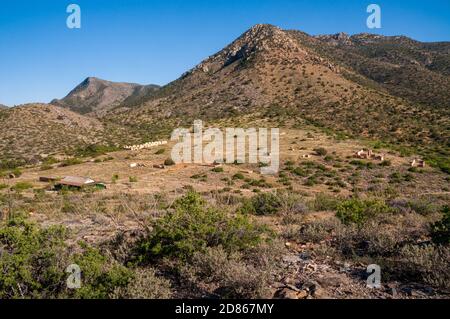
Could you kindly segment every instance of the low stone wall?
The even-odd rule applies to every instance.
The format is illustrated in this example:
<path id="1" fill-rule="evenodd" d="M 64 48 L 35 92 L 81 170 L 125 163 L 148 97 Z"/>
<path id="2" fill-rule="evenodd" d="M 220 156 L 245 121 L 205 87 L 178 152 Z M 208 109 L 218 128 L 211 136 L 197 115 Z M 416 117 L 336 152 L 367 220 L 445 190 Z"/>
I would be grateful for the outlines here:
<path id="1" fill-rule="evenodd" d="M 140 150 L 149 149 L 154 147 L 168 144 L 168 142 L 166 141 L 157 141 L 153 142 L 149 142 L 144 144 L 128 146 L 123 147 L 127 150 L 136 151 Z"/>

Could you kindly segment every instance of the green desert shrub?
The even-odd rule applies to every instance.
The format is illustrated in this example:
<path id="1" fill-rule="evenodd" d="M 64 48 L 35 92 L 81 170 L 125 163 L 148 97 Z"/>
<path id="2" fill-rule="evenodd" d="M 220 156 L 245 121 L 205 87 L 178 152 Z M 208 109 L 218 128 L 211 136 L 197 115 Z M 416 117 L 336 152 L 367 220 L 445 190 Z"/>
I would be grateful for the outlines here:
<path id="1" fill-rule="evenodd" d="M 159 149 L 156 153 L 155 151 L 155 155 L 160 155 L 165 153 L 165 149 Z"/>
<path id="2" fill-rule="evenodd" d="M 446 246 L 424 245 L 426 246 L 411 245 L 407 245 L 402 248 L 393 262 L 389 270 L 392 272 L 396 272 L 400 278 L 415 282 L 420 282 L 439 288 L 446 290 L 450 289 L 450 275 L 449 271 L 450 265 L 450 248 Z"/>
<path id="3" fill-rule="evenodd" d="M 350 161 L 350 164 L 356 166 L 360 169 L 366 168 L 368 169 L 372 169 L 374 166 L 372 162 L 367 162 L 360 160 L 354 160 Z"/>
<path id="4" fill-rule="evenodd" d="M 111 181 L 113 184 L 117 183 L 117 182 L 119 179 L 119 175 L 117 174 L 113 174 L 112 179 L 111 177 Z"/>
<path id="5" fill-rule="evenodd" d="M 202 252 L 198 252 L 194 253 L 191 264 L 183 270 L 183 275 L 196 284 L 200 284 L 213 285 L 218 288 L 211 292 L 218 295 L 222 298 L 270 298 L 270 267 L 267 265 L 256 265 L 244 259 L 241 253 L 235 252 L 230 254 L 226 250 L 220 247 L 211 247 Z"/>
<path id="6" fill-rule="evenodd" d="M 96 144 L 93 144 L 81 147 L 80 147 L 75 150 L 75 155 L 81 157 L 96 157 L 111 152 L 118 151 L 119 149 L 118 147 L 114 146 Z"/>
<path id="7" fill-rule="evenodd" d="M 383 161 L 378 165 L 385 167 L 391 166 L 392 164 L 393 163 L 389 160 L 385 160 Z"/>
<path id="8" fill-rule="evenodd" d="M 50 165 L 58 163 L 58 160 L 55 158 L 51 156 L 48 157 L 44 159 L 43 160 L 43 164 L 46 165 Z"/>
<path id="9" fill-rule="evenodd" d="M 442 211 L 443 213 L 443 217 L 441 221 L 434 223 L 431 227 L 431 234 L 433 241 L 434 242 L 438 244 L 446 244 L 446 245 L 450 244 L 450 208 L 449 206 L 445 206 Z"/>
<path id="10" fill-rule="evenodd" d="M 391 210 L 385 203 L 384 201 L 377 199 L 369 199 L 365 200 L 357 199 L 352 199 L 341 202 L 337 207 L 336 217 L 338 217 L 344 224 L 348 224 L 352 223 L 357 224 L 362 224 L 368 219 L 377 215 L 377 214 L 390 212 Z"/>
<path id="11" fill-rule="evenodd" d="M 357 224 L 353 223 L 345 224 L 338 220 L 322 221 L 318 221 L 318 226 L 313 222 L 311 226 L 305 227 L 305 230 L 301 232 L 301 236 L 312 238 L 314 242 L 328 239 L 331 240 L 328 244 L 345 256 L 351 258 L 365 257 L 376 258 L 392 258 L 399 250 L 404 245 L 409 242 L 417 240 L 426 235 L 426 229 L 421 218 L 414 218 L 418 215 L 397 216 L 393 214 L 380 214 L 374 216 L 363 223 Z"/>
<path id="12" fill-rule="evenodd" d="M 431 214 L 438 213 L 440 209 L 440 206 L 435 203 L 430 199 L 414 199 L 408 201 L 408 207 L 415 212 L 421 215 L 426 216 Z"/>
<path id="13" fill-rule="evenodd" d="M 339 229 L 335 244 L 345 254 L 349 256 L 376 256 L 387 257 L 398 251 L 398 247 L 405 239 L 403 230 L 390 229 L 387 225 L 379 226 L 383 224 L 378 220 L 370 220 L 365 223 L 357 225 L 355 224 L 346 225 Z"/>
<path id="14" fill-rule="evenodd" d="M 137 183 L 138 182 L 138 178 L 134 176 L 130 176 L 129 178 L 129 182 L 132 183 Z"/>
<path id="15" fill-rule="evenodd" d="M 20 192 L 29 189 L 33 188 L 33 185 L 31 183 L 27 182 L 18 182 L 11 188 L 14 190 L 18 192 Z"/>
<path id="16" fill-rule="evenodd" d="M 264 188 L 270 188 L 273 186 L 267 182 L 264 178 L 262 178 L 258 180 L 256 179 L 248 179 L 248 185 L 250 186 Z M 246 180 L 247 182 L 247 179 Z"/>
<path id="17" fill-rule="evenodd" d="M 165 166 L 171 166 L 175 165 L 175 162 L 170 158 L 169 158 L 165 160 L 164 163 Z"/>
<path id="18" fill-rule="evenodd" d="M 133 270 L 128 269 L 97 249 L 82 244 L 75 254 L 70 255 L 71 248 L 67 246 L 68 232 L 65 227 L 55 226 L 43 228 L 22 218 L 15 218 L 0 226 L 0 299 L 30 298 L 34 299 L 73 298 L 108 298 L 118 288 L 128 286 L 134 276 Z M 67 267 L 73 264 L 79 265 L 81 272 L 81 288 L 72 290 L 67 289 L 67 280 L 69 275 L 66 271 Z"/>
<path id="19" fill-rule="evenodd" d="M 402 214 L 380 214 L 374 215 L 363 223 L 358 224 L 354 223 L 345 224 L 335 217 L 311 221 L 304 223 L 294 238 L 297 238 L 299 242 L 305 242 L 320 243 L 329 248 L 326 252 L 328 254 L 339 254 L 343 257 L 353 260 L 370 260 L 378 262 L 393 260 L 398 254 L 402 247 L 410 243 L 414 243 L 427 236 L 428 232 L 428 228 L 427 219 L 420 215 L 414 213 Z"/>
<path id="20" fill-rule="evenodd" d="M 97 249 L 88 246 L 84 244 L 82 245 L 83 251 L 77 254 L 73 257 L 73 263 L 79 266 L 81 270 L 82 280 L 81 288 L 74 290 L 73 297 L 79 299 L 104 299 L 109 298 L 111 294 L 118 289 L 125 287 L 133 280 L 134 274 L 132 270 L 127 268 L 103 254 Z"/>
<path id="21" fill-rule="evenodd" d="M 183 277 L 196 285 L 204 287 L 210 287 L 210 293 L 218 296 L 221 298 L 247 298 L 251 299 L 260 298 L 271 298 L 270 284 L 273 277 L 281 273 L 281 268 L 278 262 L 285 253 L 284 243 L 277 241 L 273 241 L 248 250 L 245 253 L 241 252 L 228 252 L 220 246 L 216 247 L 211 247 L 202 252 L 196 252 L 188 266 L 184 267 L 182 270 Z"/>
<path id="22" fill-rule="evenodd" d="M 25 161 L 21 160 L 9 159 L 5 159 L 7 160 L 0 160 L 0 171 L 5 170 L 12 170 L 19 167 L 23 166 L 27 163 Z"/>
<path id="23" fill-rule="evenodd" d="M 332 196 L 325 193 L 318 193 L 313 200 L 310 205 L 312 210 L 319 211 L 333 211 L 337 209 L 339 202 L 340 204 L 340 199 L 335 196 Z"/>
<path id="24" fill-rule="evenodd" d="M 65 283 L 65 276 L 64 269 L 68 264 L 64 266 L 60 264 L 64 259 L 66 248 L 64 241 L 67 237 L 66 231 L 61 227 L 52 227 L 45 229 L 41 229 L 37 226 L 22 219 L 14 219 L 0 227 L 0 299 L 33 298 L 50 298 L 63 291 L 63 283 Z"/>
<path id="25" fill-rule="evenodd" d="M 22 171 L 18 168 L 13 168 L 15 169 L 11 170 L 11 172 L 16 178 L 21 176 L 22 175 Z"/>
<path id="26" fill-rule="evenodd" d="M 60 165 L 61 167 L 65 167 L 70 166 L 82 164 L 84 162 L 81 159 L 77 158 L 71 158 L 63 161 Z"/>
<path id="27" fill-rule="evenodd" d="M 334 217 L 333 219 L 328 219 L 312 221 L 304 224 L 300 229 L 298 236 L 298 239 L 302 242 L 306 242 L 319 243 L 331 237 L 334 232 L 342 227 L 341 223 L 338 219 Z"/>
<path id="28" fill-rule="evenodd" d="M 297 168 L 293 169 L 292 173 L 293 173 L 298 176 L 305 177 L 309 176 L 308 175 L 306 171 L 299 167 L 295 167 Z"/>
<path id="29" fill-rule="evenodd" d="M 442 208 L 431 199 L 425 198 L 408 199 L 402 198 L 396 198 L 388 201 L 390 207 L 397 212 L 402 213 L 413 212 L 423 216 L 427 216 L 437 214 L 440 210 Z"/>
<path id="30" fill-rule="evenodd" d="M 168 299 L 172 296 L 172 292 L 170 282 L 166 279 L 157 276 L 156 271 L 152 268 L 141 268 L 135 270 L 132 279 L 128 282 L 127 286 L 120 286 L 114 289 L 110 296 L 113 299 Z"/>
<path id="31" fill-rule="evenodd" d="M 241 210 L 246 213 L 250 213 L 258 215 L 273 215 L 278 213 L 282 206 L 282 201 L 278 194 L 270 192 L 265 192 L 259 194 L 255 196 L 250 200 L 245 201 Z"/>
<path id="32" fill-rule="evenodd" d="M 201 196 L 197 193 L 191 191 L 186 195 L 175 201 L 171 210 L 167 211 L 164 216 L 154 222 L 152 231 L 143 239 L 139 245 L 139 258 L 142 262 L 149 258 L 155 257 L 174 256 L 183 259 L 189 259 L 195 252 L 203 251 L 208 247 L 214 247 L 221 246 L 228 251 L 235 251 L 244 250 L 258 244 L 262 239 L 265 229 L 252 223 L 249 217 L 243 215 L 229 216 L 223 211 L 218 209 L 209 207 Z"/>
<path id="33" fill-rule="evenodd" d="M 212 172 L 219 173 L 225 172 L 224 171 L 223 167 L 216 167 L 212 169 Z"/>

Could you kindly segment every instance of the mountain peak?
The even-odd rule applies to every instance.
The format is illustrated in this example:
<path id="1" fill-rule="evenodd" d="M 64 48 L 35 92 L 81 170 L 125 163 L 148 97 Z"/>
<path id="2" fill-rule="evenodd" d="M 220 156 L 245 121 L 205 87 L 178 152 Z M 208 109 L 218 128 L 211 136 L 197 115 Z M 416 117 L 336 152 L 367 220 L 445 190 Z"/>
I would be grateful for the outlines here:
<path id="1" fill-rule="evenodd" d="M 142 95 L 150 93 L 160 87 L 152 85 L 145 86 L 134 83 L 123 83 L 107 81 L 96 77 L 88 77 L 73 89 L 67 96 L 60 100 L 53 100 L 51 104 L 68 108 L 82 114 L 94 112 L 98 115 L 100 115 L 121 105 L 122 102 L 131 98 L 138 98 Z"/>
<path id="2" fill-rule="evenodd" d="M 289 33 L 276 26 L 268 24 L 256 24 L 245 32 L 233 42 L 218 53 L 202 62 L 195 68 L 184 75 L 186 75 L 198 70 L 205 72 L 216 72 L 222 68 L 240 61 L 244 63 L 254 57 L 264 55 L 281 55 L 288 54 L 292 52 L 300 53 L 303 55 L 307 55 L 306 51 L 302 50 L 299 46 L 297 41 L 292 38 Z"/>
<path id="3" fill-rule="evenodd" d="M 265 32 L 271 32 L 282 31 L 282 29 L 274 25 L 268 24 L 257 24 L 253 26 L 246 32 L 258 33 Z"/>
<path id="4" fill-rule="evenodd" d="M 99 84 L 109 85 L 115 82 L 106 81 L 97 77 L 87 77 L 84 81 L 79 84 L 76 88 L 80 87 L 84 87 L 90 85 L 101 85 Z"/>
<path id="5" fill-rule="evenodd" d="M 269 24 L 256 24 L 248 30 L 239 38 L 234 42 L 238 42 L 239 40 L 243 40 L 249 44 L 254 43 L 261 43 L 262 41 L 271 39 L 271 40 L 288 37 L 288 35 L 280 28 L 276 26 Z"/>
<path id="6" fill-rule="evenodd" d="M 100 82 L 104 82 L 106 81 L 96 77 L 88 77 L 81 83 L 87 83 Z"/>

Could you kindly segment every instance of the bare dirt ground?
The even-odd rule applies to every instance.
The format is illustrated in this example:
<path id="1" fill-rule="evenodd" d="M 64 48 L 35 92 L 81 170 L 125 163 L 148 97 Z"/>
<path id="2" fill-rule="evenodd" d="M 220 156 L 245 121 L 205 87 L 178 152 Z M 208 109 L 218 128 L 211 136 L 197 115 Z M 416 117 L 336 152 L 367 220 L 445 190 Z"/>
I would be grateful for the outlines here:
<path id="1" fill-rule="evenodd" d="M 47 186 L 47 183 L 38 182 L 40 176 L 62 177 L 67 176 L 85 176 L 108 184 L 108 190 L 104 193 L 111 194 L 118 192 L 147 193 L 172 192 L 190 185 L 200 191 L 217 190 L 226 186 L 222 179 L 236 173 L 241 172 L 252 178 L 260 178 L 265 176 L 260 175 L 258 165 L 224 165 L 224 173 L 215 174 L 211 173 L 211 167 L 199 164 L 181 164 L 173 166 L 168 166 L 164 169 L 153 168 L 153 165 L 162 164 L 166 158 L 170 157 L 170 150 L 173 144 L 166 145 L 168 146 L 139 151 L 122 151 L 109 154 L 112 159 L 101 163 L 87 160 L 82 164 L 64 167 L 58 167 L 48 170 L 42 171 L 37 167 L 25 170 L 19 178 L 2 181 L 11 186 L 18 182 L 30 182 L 38 188 Z M 338 141 L 323 134 L 306 130 L 282 130 L 280 135 L 280 162 L 282 166 L 287 160 L 297 163 L 308 162 L 319 163 L 332 168 L 334 163 L 328 163 L 321 157 L 316 155 L 314 149 L 319 148 L 325 148 L 332 157 L 340 160 L 341 164 L 348 166 L 348 162 L 355 160 L 353 156 L 355 152 L 368 146 L 363 143 L 353 140 Z M 415 190 L 407 189 L 410 194 L 426 192 L 432 194 L 448 193 L 448 191 L 442 191 L 445 176 L 430 168 L 425 168 L 421 177 L 415 180 Z M 410 166 L 410 161 L 415 157 L 401 157 L 388 150 L 376 150 L 375 153 L 386 154 L 385 158 L 390 161 L 392 165 L 382 171 L 386 174 L 398 170 L 406 171 Z M 310 187 L 295 183 L 294 189 L 309 193 L 326 192 L 327 188 L 323 184 Z M 192 179 L 193 175 L 209 174 L 206 182 Z M 373 175 L 372 171 L 361 171 L 362 179 L 366 181 Z M 274 183 L 274 188 L 282 187 L 276 183 L 277 176 L 266 176 L 267 180 Z M 143 164 L 145 167 L 130 168 L 131 163 Z M 164 149 L 166 153 L 158 155 L 154 153 L 160 149 Z M 129 177 L 136 177 L 137 182 L 129 183 Z M 113 175 L 119 175 L 115 183 L 111 182 Z M 343 189 L 342 194 L 349 194 L 349 189 Z M 380 161 L 370 160 L 375 165 L 379 165 Z M 341 175 L 346 175 L 344 171 L 337 169 Z M 251 190 L 241 190 L 245 193 L 251 193 Z M 429 183 L 429 179 L 433 179 L 433 183 Z M 380 169 L 376 168 L 378 174 Z"/>

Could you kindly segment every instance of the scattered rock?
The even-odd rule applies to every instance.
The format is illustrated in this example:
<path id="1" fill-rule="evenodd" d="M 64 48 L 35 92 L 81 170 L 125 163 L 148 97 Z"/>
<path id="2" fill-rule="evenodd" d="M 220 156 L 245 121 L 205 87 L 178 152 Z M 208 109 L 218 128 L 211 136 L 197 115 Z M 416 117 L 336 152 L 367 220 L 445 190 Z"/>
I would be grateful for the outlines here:
<path id="1" fill-rule="evenodd" d="M 389 294 L 394 298 L 397 298 L 398 295 L 397 290 L 396 288 L 387 288 L 386 291 Z"/>
<path id="2" fill-rule="evenodd" d="M 312 294 L 312 296 L 316 299 L 331 299 L 331 297 L 327 294 L 325 290 L 319 287 L 317 287 L 315 291 Z"/>
<path id="3" fill-rule="evenodd" d="M 427 294 L 419 290 L 417 290 L 413 289 L 409 291 L 408 295 L 414 298 L 424 298 L 428 297 Z"/>
<path id="4" fill-rule="evenodd" d="M 283 261 L 287 263 L 295 264 L 301 261 L 301 257 L 298 255 L 294 255 L 293 254 L 289 255 L 283 256 Z"/>
<path id="5" fill-rule="evenodd" d="M 325 275 L 325 276 L 319 279 L 318 278 L 318 283 L 320 283 L 320 285 L 326 288 L 329 287 L 339 287 L 342 285 L 343 285 L 345 278 L 342 277 L 337 275 Z"/>
<path id="6" fill-rule="evenodd" d="M 286 284 L 285 287 L 290 289 L 291 290 L 292 290 L 296 292 L 300 292 L 301 290 L 294 286 L 289 284 Z"/>
<path id="7" fill-rule="evenodd" d="M 303 283 L 302 288 L 303 289 L 310 292 L 313 292 L 322 287 L 320 287 L 319 283 L 313 280 L 307 280 L 307 281 Z"/>
<path id="8" fill-rule="evenodd" d="M 300 252 L 299 258 L 303 260 L 307 260 L 311 259 L 311 254 L 308 252 L 302 252 L 301 254 Z"/>
<path id="9" fill-rule="evenodd" d="M 306 299 L 309 295 L 307 291 L 303 290 L 301 290 L 301 291 L 297 293 L 297 298 L 300 299 Z"/>
<path id="10" fill-rule="evenodd" d="M 304 265 L 303 270 L 306 272 L 315 272 L 317 269 L 317 265 L 312 263 L 308 263 Z"/>
<path id="11" fill-rule="evenodd" d="M 298 293 L 288 288 L 284 288 L 284 289 L 277 291 L 275 295 L 275 298 L 282 299 L 298 299 L 297 294 Z"/>

